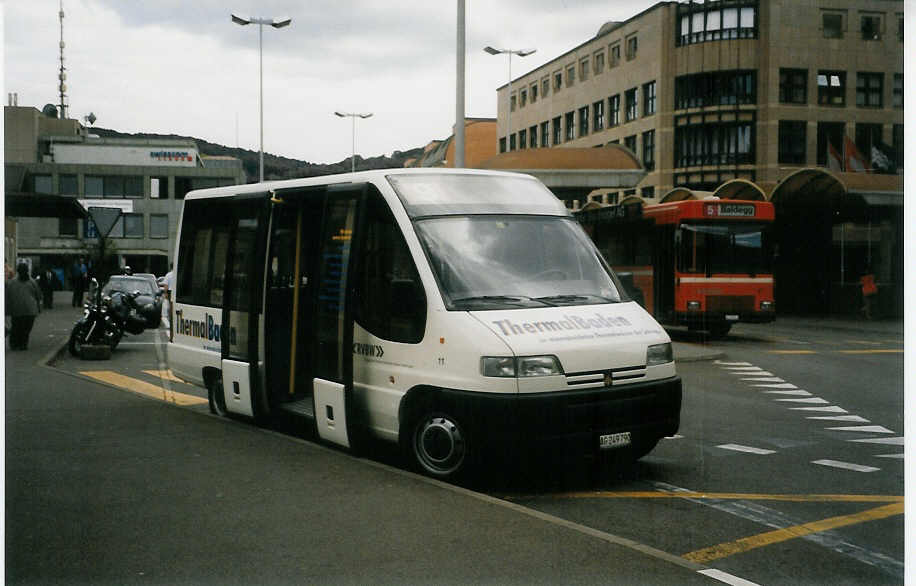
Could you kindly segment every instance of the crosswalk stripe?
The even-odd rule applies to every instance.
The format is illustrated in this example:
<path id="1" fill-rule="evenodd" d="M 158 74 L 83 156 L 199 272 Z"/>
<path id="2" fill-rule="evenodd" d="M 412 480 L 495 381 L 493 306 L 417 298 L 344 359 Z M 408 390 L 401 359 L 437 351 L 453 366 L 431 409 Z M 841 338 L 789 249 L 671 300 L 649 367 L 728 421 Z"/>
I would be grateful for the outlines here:
<path id="1" fill-rule="evenodd" d="M 812 463 L 825 466 L 866 473 L 869 472 L 879 471 L 880 468 L 832 460 L 826 459 L 813 461 Z"/>

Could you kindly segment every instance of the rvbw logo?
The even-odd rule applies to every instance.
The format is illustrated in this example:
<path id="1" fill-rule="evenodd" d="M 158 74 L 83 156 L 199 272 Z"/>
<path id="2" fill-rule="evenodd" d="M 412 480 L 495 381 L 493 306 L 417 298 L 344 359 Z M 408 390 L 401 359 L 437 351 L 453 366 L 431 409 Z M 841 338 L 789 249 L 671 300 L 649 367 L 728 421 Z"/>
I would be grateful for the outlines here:
<path id="1" fill-rule="evenodd" d="M 384 355 L 384 351 L 381 345 L 364 344 L 360 343 L 354 343 L 353 348 L 354 355 L 355 354 L 369 357 L 380 358 Z"/>

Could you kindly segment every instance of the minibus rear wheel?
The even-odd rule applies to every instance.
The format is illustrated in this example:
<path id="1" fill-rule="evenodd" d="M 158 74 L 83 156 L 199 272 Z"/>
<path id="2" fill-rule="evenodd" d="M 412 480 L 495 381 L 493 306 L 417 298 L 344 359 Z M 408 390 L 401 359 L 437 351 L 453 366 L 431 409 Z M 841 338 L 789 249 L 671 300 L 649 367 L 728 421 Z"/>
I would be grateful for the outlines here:
<path id="1" fill-rule="evenodd" d="M 454 480 L 464 476 L 468 466 L 469 456 L 467 432 L 458 417 L 441 410 L 422 410 L 420 416 L 413 419 L 408 437 L 410 457 L 418 466 L 420 470 L 434 477 L 445 480 Z"/>

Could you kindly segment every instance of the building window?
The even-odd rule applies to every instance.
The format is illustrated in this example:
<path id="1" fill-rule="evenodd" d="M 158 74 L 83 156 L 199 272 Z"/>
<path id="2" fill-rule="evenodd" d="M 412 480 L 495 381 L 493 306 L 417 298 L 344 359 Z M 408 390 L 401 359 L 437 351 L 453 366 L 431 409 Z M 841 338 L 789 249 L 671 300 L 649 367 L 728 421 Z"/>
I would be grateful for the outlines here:
<path id="1" fill-rule="evenodd" d="M 656 111 L 656 82 L 653 81 L 643 85 L 644 111 L 644 116 L 653 115 Z"/>
<path id="2" fill-rule="evenodd" d="M 779 95 L 779 103 L 803 104 L 807 103 L 807 69 L 794 69 L 780 68 Z"/>
<path id="3" fill-rule="evenodd" d="M 621 53 L 620 46 L 619 42 L 610 46 L 610 67 L 615 67 L 620 64 Z"/>
<path id="4" fill-rule="evenodd" d="M 638 44 L 637 38 L 635 35 L 630 37 L 626 40 L 626 57 L 628 61 L 635 59 L 637 54 Z"/>
<path id="5" fill-rule="evenodd" d="M 603 51 L 595 53 L 593 62 L 594 64 L 594 71 L 595 75 L 603 73 L 605 65 L 605 55 Z"/>
<path id="6" fill-rule="evenodd" d="M 117 175 L 113 176 L 84 176 L 84 189 L 86 197 L 125 198 L 139 198 L 143 197 L 143 178 L 140 176 L 126 176 Z"/>
<path id="7" fill-rule="evenodd" d="M 572 111 L 565 114 L 565 140 L 568 141 L 574 140 L 575 136 L 575 121 L 574 119 L 575 113 Z"/>
<path id="8" fill-rule="evenodd" d="M 544 77 L 541 83 L 541 89 L 542 89 L 541 93 L 543 98 L 545 98 L 549 95 L 550 91 L 550 81 L 549 77 Z"/>
<path id="9" fill-rule="evenodd" d="M 540 124 L 540 146 L 545 148 L 549 146 L 549 124 L 546 120 Z"/>
<path id="10" fill-rule="evenodd" d="M 880 14 L 862 14 L 860 23 L 861 35 L 862 40 L 881 40 L 882 18 Z"/>
<path id="11" fill-rule="evenodd" d="M 650 199 L 655 197 L 655 187 L 653 186 L 642 187 L 640 194 L 644 199 Z"/>
<path id="12" fill-rule="evenodd" d="M 579 108 L 578 114 L 579 118 L 579 137 L 587 136 L 589 132 L 589 109 L 588 105 L 583 107 Z"/>
<path id="13" fill-rule="evenodd" d="M 778 162 L 782 164 L 804 164 L 806 161 L 806 133 L 807 123 L 804 121 L 788 120 L 779 120 L 778 155 Z"/>
<path id="14" fill-rule="evenodd" d="M 526 129 L 521 129 L 518 133 L 519 149 L 525 149 L 527 146 L 527 138 L 528 138 Z"/>
<path id="15" fill-rule="evenodd" d="M 517 146 L 516 144 L 516 140 L 517 138 L 515 133 L 513 133 L 509 135 L 509 150 L 512 151 L 516 150 Z"/>
<path id="16" fill-rule="evenodd" d="M 838 172 L 842 167 L 842 157 L 845 132 L 845 123 L 841 122 L 818 122 L 817 127 L 817 164 L 821 166 L 826 166 L 829 168 L 835 168 Z M 831 153 L 831 159 L 835 159 L 835 163 L 828 164 L 828 153 Z"/>
<path id="17" fill-rule="evenodd" d="M 756 104 L 756 71 L 748 70 L 737 70 L 695 74 L 682 76 L 675 78 L 675 109 L 681 109 L 741 104 Z"/>
<path id="18" fill-rule="evenodd" d="M 817 75 L 818 95 L 818 104 L 823 105 L 844 106 L 846 101 L 846 73 L 843 71 L 835 71 L 819 70 Z"/>
<path id="19" fill-rule="evenodd" d="M 552 119 L 552 144 L 557 145 L 561 144 L 562 140 L 561 121 L 561 117 L 556 117 Z"/>
<path id="20" fill-rule="evenodd" d="M 675 127 L 675 167 L 683 167 L 707 165 L 755 164 L 754 131 L 755 122 L 751 121 L 739 121 L 737 122 L 710 122 L 699 124 L 686 124 Z"/>
<path id="21" fill-rule="evenodd" d="M 561 72 L 554 72 L 554 82 L 553 87 L 554 91 L 558 91 L 562 88 L 563 84 L 563 77 Z"/>
<path id="22" fill-rule="evenodd" d="M 748 38 L 757 38 L 757 0 L 736 0 L 724 9 L 721 2 L 693 3 L 683 3 L 679 5 L 677 11 L 680 30 L 677 39 L 677 45 L 683 45 L 727 39 Z"/>
<path id="23" fill-rule="evenodd" d="M 75 196 L 78 195 L 78 179 L 77 175 L 67 174 L 59 175 L 59 186 L 58 193 L 62 195 L 71 195 Z"/>
<path id="24" fill-rule="evenodd" d="M 59 228 L 58 226 L 58 235 L 62 237 L 77 237 L 77 218 L 63 217 L 58 219 Z"/>
<path id="25" fill-rule="evenodd" d="M 538 85 L 539 84 L 535 83 L 530 86 L 530 97 L 531 103 L 536 103 L 538 98 Z"/>
<path id="26" fill-rule="evenodd" d="M 896 108 L 902 108 L 903 106 L 904 95 L 903 86 L 903 74 L 894 74 L 893 85 L 892 105 Z"/>
<path id="27" fill-rule="evenodd" d="M 643 165 L 646 170 L 653 170 L 655 167 L 655 157 L 654 153 L 655 149 L 655 130 L 651 130 L 646 132 L 642 133 L 643 158 Z"/>
<path id="28" fill-rule="evenodd" d="M 883 107 L 883 85 L 884 73 L 860 73 L 857 74 L 856 93 L 856 105 L 859 107 Z"/>
<path id="29" fill-rule="evenodd" d="M 625 120 L 628 121 L 635 120 L 638 116 L 638 105 L 637 88 L 633 88 L 625 91 Z"/>
<path id="30" fill-rule="evenodd" d="M 569 87 L 575 84 L 575 65 L 571 65 L 567 67 L 566 74 L 566 78 L 565 83 L 566 87 Z"/>
<path id="31" fill-rule="evenodd" d="M 592 107 L 593 113 L 593 130 L 595 133 L 604 129 L 605 116 L 604 101 L 603 100 L 593 103 Z"/>
<path id="32" fill-rule="evenodd" d="M 589 71 L 589 62 L 588 58 L 585 58 L 580 61 L 579 68 L 579 77 L 580 81 L 585 81 L 588 79 Z"/>
<path id="33" fill-rule="evenodd" d="M 53 183 L 51 175 L 31 175 L 32 183 L 32 193 L 39 194 L 53 194 Z"/>
<path id="34" fill-rule="evenodd" d="M 150 238 L 161 239 L 169 237 L 168 228 L 168 214 L 150 214 L 150 223 L 149 234 Z"/>
<path id="35" fill-rule="evenodd" d="M 121 216 L 123 220 L 124 238 L 143 238 L 144 234 L 144 225 L 143 214 L 139 213 L 126 213 Z"/>
<path id="36" fill-rule="evenodd" d="M 516 112 L 516 94 L 515 96 L 514 94 L 510 96 L 510 111 L 514 112 L 515 110 Z"/>
<path id="37" fill-rule="evenodd" d="M 538 144 L 537 137 L 537 125 L 534 125 L 528 128 L 529 144 L 529 148 L 537 148 Z"/>
<path id="38" fill-rule="evenodd" d="M 608 128 L 620 125 L 620 94 L 609 97 L 609 109 Z"/>
<path id="39" fill-rule="evenodd" d="M 104 182 L 102 177 L 96 176 L 87 176 L 84 177 L 84 195 L 87 197 L 99 197 L 103 196 L 104 190 L 103 191 Z"/>
<path id="40" fill-rule="evenodd" d="M 867 161 L 871 161 L 872 147 L 878 147 L 880 151 L 883 129 L 881 124 L 861 123 L 856 123 L 855 130 L 855 145 L 859 152 Z"/>
<path id="41" fill-rule="evenodd" d="M 632 135 L 624 138 L 624 146 L 630 150 L 635 154 L 637 153 L 637 139 L 636 135 Z"/>
<path id="42" fill-rule="evenodd" d="M 506 138 L 502 136 L 499 140 L 499 152 L 502 153 L 506 152 Z"/>
<path id="43" fill-rule="evenodd" d="M 528 90 L 524 89 L 520 91 L 520 107 L 525 107 L 527 103 L 527 91 Z"/>
<path id="44" fill-rule="evenodd" d="M 838 12 L 824 11 L 822 14 L 822 23 L 823 37 L 830 39 L 839 39 L 843 38 L 845 29 L 844 24 L 844 12 Z"/>

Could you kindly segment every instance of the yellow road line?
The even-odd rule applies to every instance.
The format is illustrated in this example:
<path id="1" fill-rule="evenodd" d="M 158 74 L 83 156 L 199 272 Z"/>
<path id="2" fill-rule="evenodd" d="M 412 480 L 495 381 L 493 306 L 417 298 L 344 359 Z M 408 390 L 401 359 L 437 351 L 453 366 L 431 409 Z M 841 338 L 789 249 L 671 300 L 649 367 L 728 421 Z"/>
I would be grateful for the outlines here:
<path id="1" fill-rule="evenodd" d="M 839 350 L 838 352 L 846 354 L 881 354 L 898 353 L 902 353 L 905 351 L 902 349 L 865 349 L 863 350 Z"/>
<path id="2" fill-rule="evenodd" d="M 682 555 L 684 559 L 700 564 L 761 547 L 816 533 L 864 522 L 886 518 L 904 513 L 904 502 L 899 502 L 848 515 L 840 516 L 768 532 L 709 547 Z"/>
<path id="3" fill-rule="evenodd" d="M 96 380 L 113 385 L 122 389 L 150 397 L 159 400 L 180 405 L 193 405 L 207 403 L 207 399 L 173 391 L 136 379 L 110 371 L 80 371 L 81 374 Z"/>
<path id="4" fill-rule="evenodd" d="M 808 350 L 771 350 L 767 353 L 778 354 L 816 354 L 818 351 Z"/>
<path id="5" fill-rule="evenodd" d="M 900 503 L 904 502 L 904 497 L 895 495 L 855 495 L 833 494 L 770 494 L 736 493 L 680 492 L 634 491 L 626 492 L 595 491 L 591 492 L 581 492 L 559 493 L 553 496 L 557 498 L 592 498 L 625 499 L 631 498 L 640 499 L 674 499 L 678 498 L 695 499 L 742 500 L 758 500 L 792 502 L 852 502 L 875 503 Z"/>
<path id="6" fill-rule="evenodd" d="M 183 380 L 175 376 L 170 369 L 166 370 L 143 370 L 142 372 L 156 377 L 174 382 L 178 382 L 185 383 Z"/>

